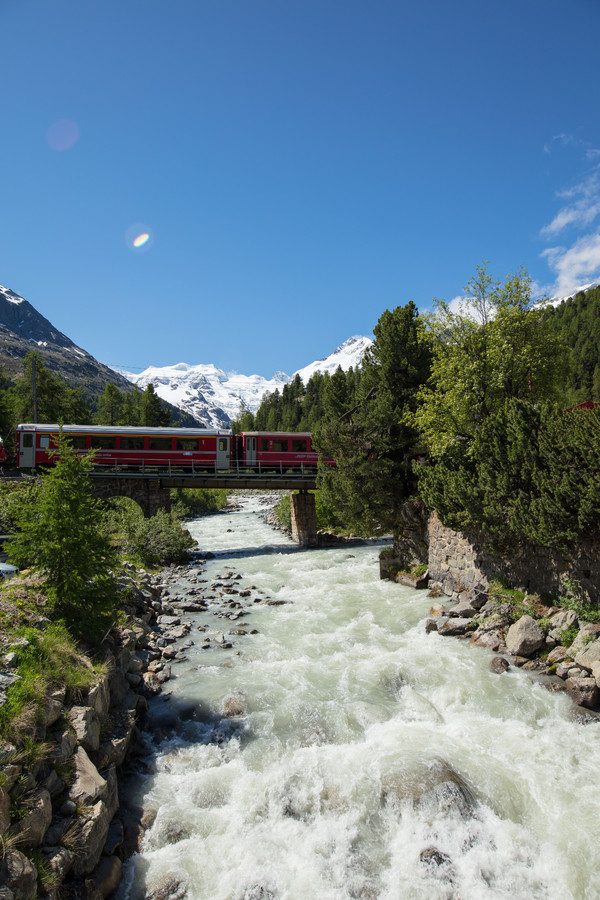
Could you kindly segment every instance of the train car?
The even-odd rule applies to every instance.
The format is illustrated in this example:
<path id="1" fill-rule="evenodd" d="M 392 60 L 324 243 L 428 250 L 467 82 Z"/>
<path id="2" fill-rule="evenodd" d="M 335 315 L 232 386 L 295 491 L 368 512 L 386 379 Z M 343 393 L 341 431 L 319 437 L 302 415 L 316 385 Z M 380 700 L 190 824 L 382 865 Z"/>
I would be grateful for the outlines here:
<path id="1" fill-rule="evenodd" d="M 2 466 L 7 460 L 7 455 L 3 442 L 2 438 L 0 438 L 0 466 Z"/>
<path id="2" fill-rule="evenodd" d="M 264 470 L 272 469 L 278 471 L 294 468 L 317 469 L 319 454 L 312 447 L 311 432 L 243 432 L 237 438 L 238 445 L 237 456 L 239 464 L 249 468 Z"/>
<path id="3" fill-rule="evenodd" d="M 98 466 L 117 466 L 123 470 L 138 471 L 147 467 L 168 467 L 185 470 L 212 471 L 229 469 L 231 464 L 232 431 L 228 430 L 160 427 L 155 428 L 126 426 L 87 426 L 63 425 L 62 432 L 68 438 L 73 448 L 82 453 L 94 452 L 94 464 Z M 53 463 L 61 426 L 54 424 L 18 424 L 16 431 L 16 458 L 19 468 L 27 470 Z"/>

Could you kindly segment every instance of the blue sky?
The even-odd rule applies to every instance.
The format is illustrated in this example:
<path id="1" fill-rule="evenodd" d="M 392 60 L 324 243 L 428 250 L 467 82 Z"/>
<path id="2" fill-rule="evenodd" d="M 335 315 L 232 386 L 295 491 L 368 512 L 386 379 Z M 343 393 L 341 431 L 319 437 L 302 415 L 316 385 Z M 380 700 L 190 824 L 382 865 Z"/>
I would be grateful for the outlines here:
<path id="1" fill-rule="evenodd" d="M 425 310 L 433 297 L 455 298 L 483 259 L 499 279 L 525 265 L 540 291 L 560 295 L 600 277 L 600 141 L 598 37 L 600 22 L 599 0 L 230 0 L 0 0 L 0 28 L 4 47 L 0 91 L 2 134 L 0 145 L 0 282 L 25 297 L 63 332 L 103 362 L 137 371 L 149 365 L 211 362 L 228 371 L 269 375 L 278 369 L 289 373 L 328 353 L 352 334 L 369 334 L 382 311 L 412 301 Z M 151 237 L 137 249 L 131 243 L 142 232 Z"/>

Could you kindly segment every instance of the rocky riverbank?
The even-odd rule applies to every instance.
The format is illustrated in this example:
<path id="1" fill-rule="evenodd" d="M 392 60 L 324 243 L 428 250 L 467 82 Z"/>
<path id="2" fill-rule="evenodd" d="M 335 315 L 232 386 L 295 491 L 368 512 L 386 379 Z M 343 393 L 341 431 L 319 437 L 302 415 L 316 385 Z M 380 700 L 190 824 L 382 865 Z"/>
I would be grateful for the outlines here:
<path id="1" fill-rule="evenodd" d="M 585 616 L 569 608 L 545 605 L 537 595 L 520 594 L 514 591 L 489 590 L 480 585 L 472 590 L 454 594 L 447 602 L 434 604 L 425 623 L 426 631 L 467 639 L 474 645 L 494 651 L 497 655 L 491 661 L 492 670 L 500 674 L 513 666 L 536 674 L 548 690 L 565 690 L 586 718 L 595 718 L 600 722 L 600 624 L 586 621 Z M 428 595 L 435 599 L 441 595 L 441 584 Z"/>
<path id="2" fill-rule="evenodd" d="M 210 582 L 203 578 L 203 562 L 213 554 L 196 552 L 190 563 L 152 574 L 130 568 L 117 582 L 122 597 L 121 610 L 128 624 L 115 627 L 105 636 L 103 669 L 92 688 L 74 702 L 62 688 L 47 698 L 44 715 L 31 738 L 43 749 L 36 764 L 29 767 L 16 747 L 6 744 L 0 748 L 0 831 L 4 836 L 5 853 L 0 871 L 1 900 L 32 900 L 36 897 L 94 900 L 111 896 L 121 880 L 123 861 L 137 849 L 145 828 L 151 823 L 141 809 L 119 800 L 119 787 L 144 767 L 145 744 L 140 730 L 146 727 L 149 703 L 172 677 L 173 666 L 184 660 L 187 648 L 199 643 L 201 649 L 231 649 L 243 635 L 258 633 L 246 622 L 256 604 L 280 604 L 252 586 L 243 590 L 238 584 L 241 576 L 228 568 Z M 19 651 L 6 654 L 1 660 L 0 689 L 8 690 L 17 678 Z M 227 721 L 240 716 L 239 698 L 229 698 L 213 728 L 227 728 Z M 208 613 L 214 623 L 197 625 L 192 639 L 190 618 L 197 613 Z M 39 874 L 43 870 L 47 890 L 41 890 Z"/>

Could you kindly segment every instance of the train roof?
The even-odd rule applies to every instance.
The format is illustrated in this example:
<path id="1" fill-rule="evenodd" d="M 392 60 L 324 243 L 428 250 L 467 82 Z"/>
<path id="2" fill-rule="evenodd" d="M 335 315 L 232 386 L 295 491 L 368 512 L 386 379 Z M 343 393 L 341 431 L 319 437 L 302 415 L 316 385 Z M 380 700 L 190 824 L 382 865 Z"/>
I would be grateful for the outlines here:
<path id="1" fill-rule="evenodd" d="M 20 423 L 15 430 L 56 433 L 62 430 L 66 434 L 88 433 L 93 434 L 109 434 L 154 435 L 177 436 L 181 435 L 188 436 L 231 436 L 233 431 L 222 429 L 180 428 L 175 426 L 169 427 L 119 426 L 89 425 L 71 425 Z"/>

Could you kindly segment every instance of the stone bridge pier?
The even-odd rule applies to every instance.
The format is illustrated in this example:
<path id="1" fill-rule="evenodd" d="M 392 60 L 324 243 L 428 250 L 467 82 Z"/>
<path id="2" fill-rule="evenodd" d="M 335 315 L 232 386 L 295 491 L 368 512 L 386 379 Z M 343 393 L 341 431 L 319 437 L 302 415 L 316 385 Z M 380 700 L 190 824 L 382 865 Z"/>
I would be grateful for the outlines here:
<path id="1" fill-rule="evenodd" d="M 162 486 L 159 479 L 143 478 L 130 478 L 118 476 L 112 477 L 93 478 L 94 491 L 96 498 L 104 500 L 113 497 L 126 496 L 138 503 L 145 517 L 148 518 L 156 514 L 159 509 L 163 509 L 168 513 L 171 508 L 171 501 L 170 488 Z"/>
<path id="2" fill-rule="evenodd" d="M 317 523 L 316 516 L 315 495 L 306 491 L 300 491 L 299 493 L 291 495 L 291 517 L 292 539 L 302 545 L 310 547 L 317 545 Z"/>

